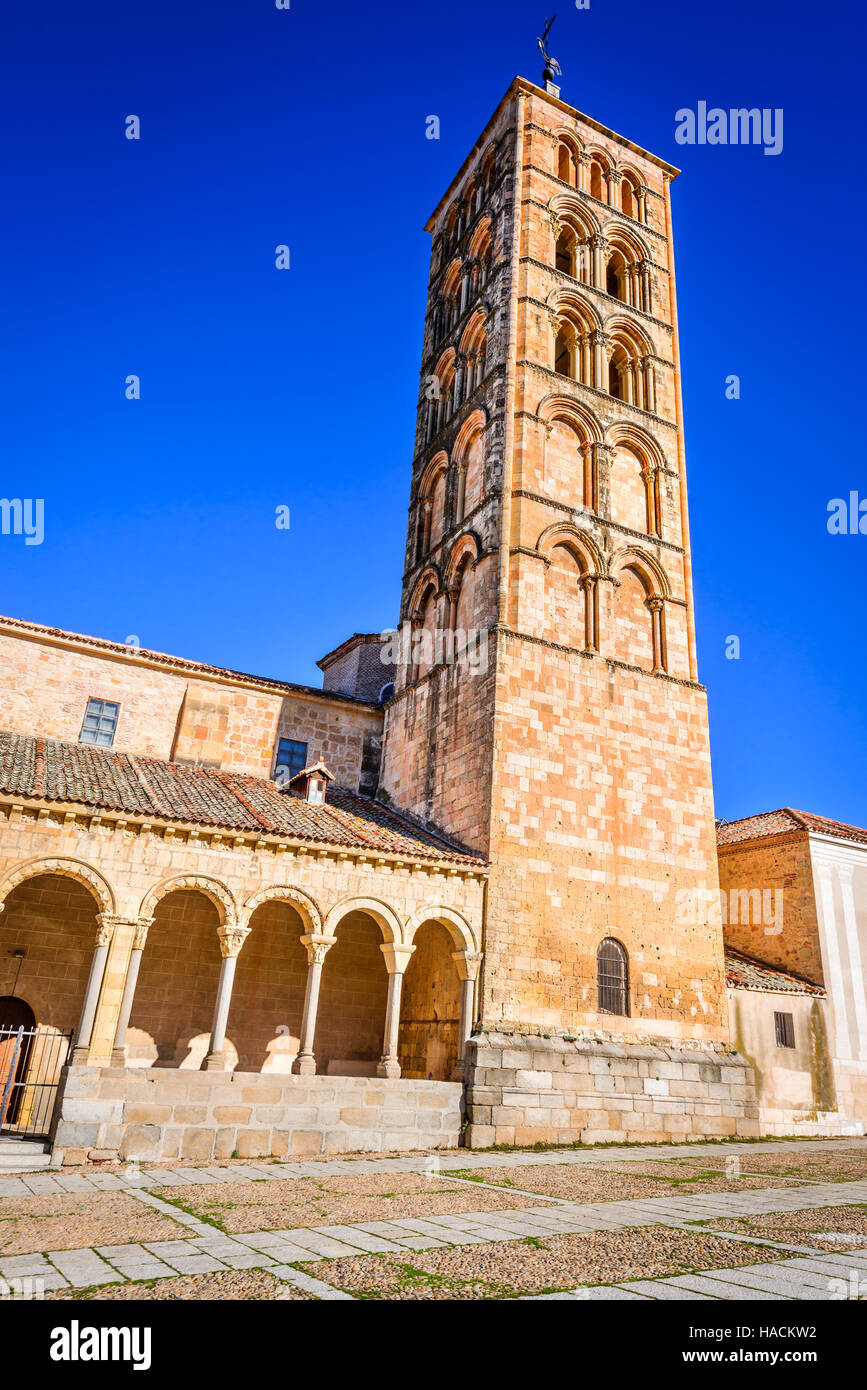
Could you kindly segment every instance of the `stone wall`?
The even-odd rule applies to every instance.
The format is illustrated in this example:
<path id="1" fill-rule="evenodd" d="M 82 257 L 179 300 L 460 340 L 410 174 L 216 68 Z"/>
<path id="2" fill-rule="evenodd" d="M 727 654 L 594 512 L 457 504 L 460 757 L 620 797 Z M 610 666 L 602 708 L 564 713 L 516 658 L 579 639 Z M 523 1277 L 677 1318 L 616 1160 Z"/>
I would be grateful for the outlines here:
<path id="1" fill-rule="evenodd" d="M 324 760 L 341 786 L 360 788 L 366 735 L 382 733 L 382 710 L 328 693 L 202 666 L 198 663 L 9 620 L 0 620 L 0 729 L 77 743 L 89 698 L 100 698 L 120 704 L 114 746 L 117 750 L 155 758 L 213 764 L 225 769 L 269 778 L 279 736 L 306 743 L 308 761 Z"/>
<path id="2" fill-rule="evenodd" d="M 195 1161 L 236 1157 L 302 1157 L 358 1151 L 383 1152 L 457 1147 L 461 1126 L 461 1086 L 457 1083 L 346 1077 L 263 1075 L 252 1073 L 210 1073 L 165 1069 L 131 1071 L 121 1068 L 69 1067 L 64 1076 L 54 1122 L 53 1163 L 71 1165 L 95 1159 L 116 1159 L 155 1162 L 180 1158 Z"/>
<path id="3" fill-rule="evenodd" d="M 759 1129 L 752 1068 L 738 1055 L 712 1046 L 691 1048 L 594 1042 L 492 1032 L 475 1035 L 469 1043 L 467 1105 L 467 1146 L 477 1149 L 499 1144 L 526 1146 L 534 1143 L 679 1142 L 707 1138 L 756 1137 Z"/>

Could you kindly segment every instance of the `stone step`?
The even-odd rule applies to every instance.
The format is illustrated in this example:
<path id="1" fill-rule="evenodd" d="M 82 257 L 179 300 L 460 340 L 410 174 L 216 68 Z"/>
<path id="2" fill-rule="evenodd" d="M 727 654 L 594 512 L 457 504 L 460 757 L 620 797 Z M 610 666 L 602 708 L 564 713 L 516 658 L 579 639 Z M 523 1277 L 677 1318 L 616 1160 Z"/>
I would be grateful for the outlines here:
<path id="1" fill-rule="evenodd" d="M 0 1173 L 40 1171 L 50 1166 L 50 1153 L 44 1140 L 22 1138 L 12 1135 L 1 1135 L 0 1140 Z"/>

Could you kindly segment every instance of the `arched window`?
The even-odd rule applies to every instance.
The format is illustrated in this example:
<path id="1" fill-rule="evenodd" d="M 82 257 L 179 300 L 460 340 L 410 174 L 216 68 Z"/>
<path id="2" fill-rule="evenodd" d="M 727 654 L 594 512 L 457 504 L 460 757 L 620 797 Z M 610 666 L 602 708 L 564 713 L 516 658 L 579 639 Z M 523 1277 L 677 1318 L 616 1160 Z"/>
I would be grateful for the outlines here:
<path id="1" fill-rule="evenodd" d="M 621 371 L 621 364 L 616 355 L 612 355 L 609 364 L 609 380 L 608 389 L 611 396 L 617 399 L 624 399 Z"/>
<path id="2" fill-rule="evenodd" d="M 597 951 L 597 971 L 598 1011 L 609 1015 L 628 1016 L 629 1008 L 628 958 L 624 948 L 615 938 L 606 938 L 600 944 Z"/>
<path id="3" fill-rule="evenodd" d="M 633 218 L 637 218 L 637 202 L 633 185 L 631 181 L 628 177 L 624 177 L 622 181 L 621 188 L 622 211 L 626 215 Z"/>
<path id="4" fill-rule="evenodd" d="M 555 342 L 555 355 L 554 368 L 557 373 L 564 376 L 572 376 L 572 343 L 574 335 L 569 325 L 563 324 L 558 329 Z"/>
<path id="5" fill-rule="evenodd" d="M 558 177 L 563 181 L 568 183 L 573 187 L 578 188 L 578 165 L 574 150 L 564 141 L 559 142 L 557 157 L 557 165 Z"/>
<path id="6" fill-rule="evenodd" d="M 555 253 L 555 265 L 557 270 L 565 272 L 571 276 L 575 276 L 575 237 L 570 228 L 565 228 L 560 231 L 557 239 Z"/>
<path id="7" fill-rule="evenodd" d="M 607 177 L 600 160 L 592 159 L 590 166 L 590 195 L 601 201 L 607 201 Z"/>

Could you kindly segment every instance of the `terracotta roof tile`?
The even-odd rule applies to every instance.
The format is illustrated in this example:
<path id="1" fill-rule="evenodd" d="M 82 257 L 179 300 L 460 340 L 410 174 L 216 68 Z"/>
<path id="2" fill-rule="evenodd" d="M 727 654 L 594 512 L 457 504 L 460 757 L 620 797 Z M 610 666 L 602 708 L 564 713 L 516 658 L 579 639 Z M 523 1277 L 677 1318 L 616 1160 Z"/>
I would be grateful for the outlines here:
<path id="1" fill-rule="evenodd" d="M 817 997 L 825 997 L 826 990 L 802 978 L 756 960 L 726 945 L 725 952 L 726 980 L 730 987 L 748 990 L 811 995 Z"/>
<path id="2" fill-rule="evenodd" d="M 720 824 L 717 830 L 717 842 L 721 846 L 800 830 L 827 835 L 860 843 L 867 844 L 867 830 L 817 815 L 788 808 L 783 808 Z"/>
<path id="3" fill-rule="evenodd" d="M 478 864 L 485 862 L 381 805 L 346 789 L 330 788 L 326 803 L 312 803 L 279 789 L 273 781 L 249 775 L 176 763 L 99 748 L 0 732 L 0 793 L 44 802 L 80 805 L 241 832 L 256 832 L 408 857 Z"/>

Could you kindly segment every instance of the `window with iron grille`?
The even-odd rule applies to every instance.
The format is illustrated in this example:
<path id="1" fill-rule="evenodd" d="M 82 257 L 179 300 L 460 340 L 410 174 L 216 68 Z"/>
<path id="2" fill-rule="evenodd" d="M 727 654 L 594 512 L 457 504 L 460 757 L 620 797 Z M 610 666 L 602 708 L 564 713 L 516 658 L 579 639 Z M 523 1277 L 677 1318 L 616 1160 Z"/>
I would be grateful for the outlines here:
<path id="1" fill-rule="evenodd" d="M 628 991 L 628 965 L 627 954 L 623 946 L 613 938 L 607 938 L 600 943 L 597 954 L 598 1011 L 604 1013 L 625 1016 L 629 1014 Z"/>
<path id="2" fill-rule="evenodd" d="M 793 1014 L 775 1011 L 774 1016 L 775 1023 L 776 1043 L 778 1047 L 795 1048 Z"/>
<path id="3" fill-rule="evenodd" d="M 286 738 L 279 738 L 275 766 L 275 778 L 282 783 L 287 782 L 307 765 L 307 757 L 308 747 L 306 743 Z"/>
<path id="4" fill-rule="evenodd" d="M 112 745 L 119 715 L 119 704 L 91 697 L 88 703 L 79 739 L 80 743 L 107 747 Z"/>

